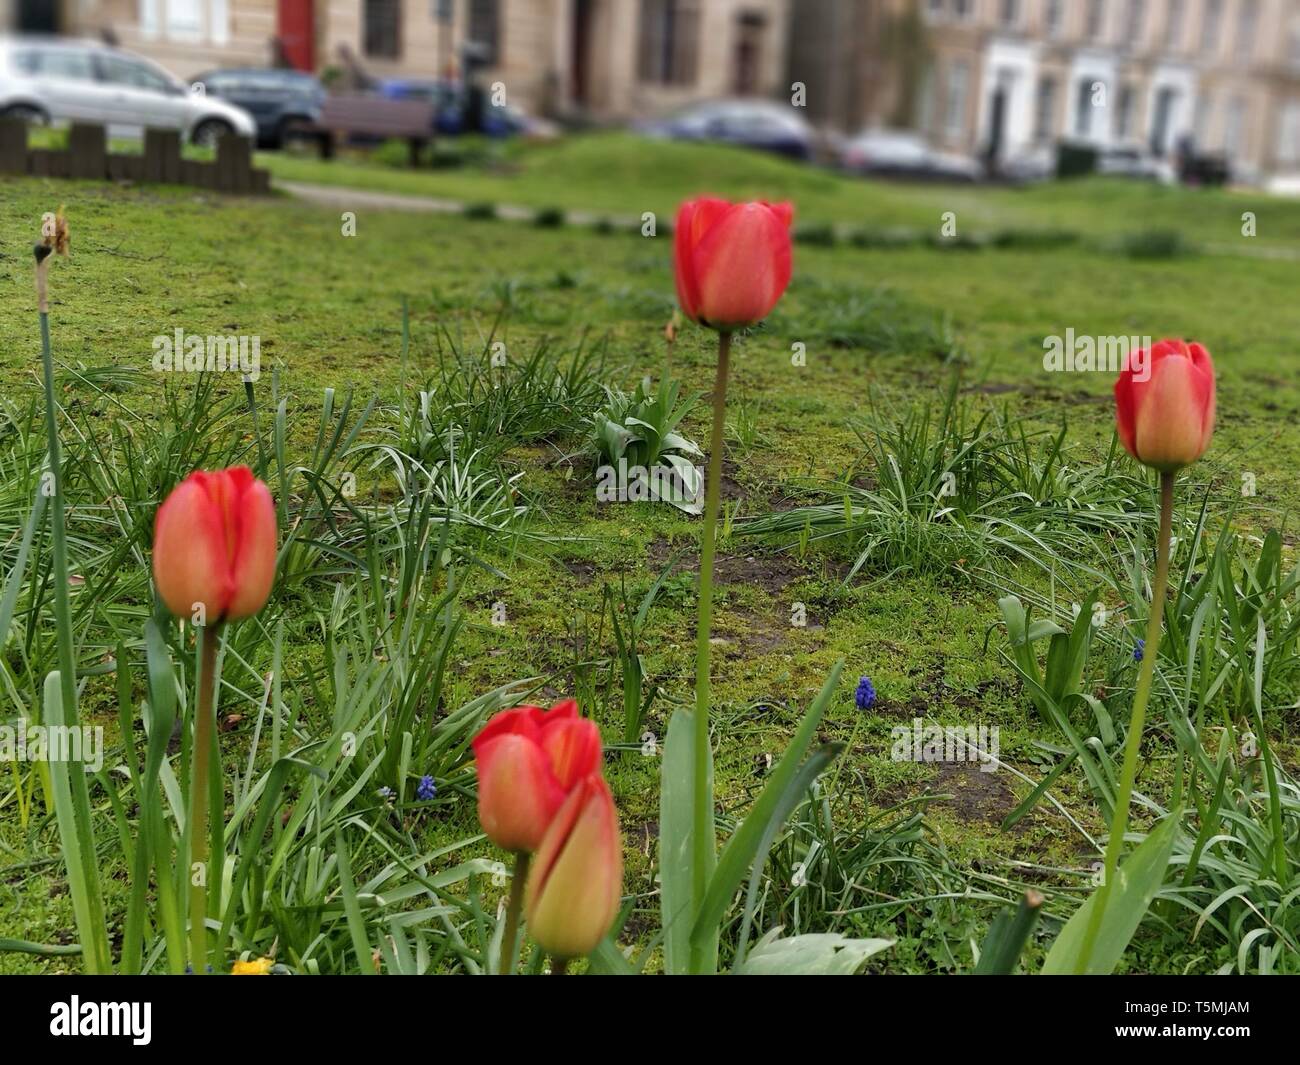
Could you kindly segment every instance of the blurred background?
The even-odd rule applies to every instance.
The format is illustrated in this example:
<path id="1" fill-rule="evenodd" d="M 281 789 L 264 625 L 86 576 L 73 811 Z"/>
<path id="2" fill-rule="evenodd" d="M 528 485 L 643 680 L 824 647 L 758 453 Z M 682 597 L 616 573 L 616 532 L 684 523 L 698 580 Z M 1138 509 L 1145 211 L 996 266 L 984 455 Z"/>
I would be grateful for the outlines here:
<path id="1" fill-rule="evenodd" d="M 188 85 L 251 116 L 263 148 L 321 130 L 321 110 L 334 95 L 427 103 L 438 136 L 555 137 L 583 128 L 621 126 L 647 137 L 737 144 L 862 174 L 961 182 L 1031 182 L 1092 172 L 1191 184 L 1241 183 L 1281 192 L 1300 192 L 1300 0 L 3 0 L 4 54 L 0 62 L 0 112 L 55 126 L 69 119 L 112 121 L 120 132 L 169 120 L 162 98 Z M 354 112 L 346 125 L 349 143 L 382 139 L 389 127 L 381 106 Z M 193 114 L 175 119 L 192 137 L 248 128 L 229 112 L 208 112 L 201 131 Z M 78 52 L 76 41 L 96 42 L 96 49 Z"/>

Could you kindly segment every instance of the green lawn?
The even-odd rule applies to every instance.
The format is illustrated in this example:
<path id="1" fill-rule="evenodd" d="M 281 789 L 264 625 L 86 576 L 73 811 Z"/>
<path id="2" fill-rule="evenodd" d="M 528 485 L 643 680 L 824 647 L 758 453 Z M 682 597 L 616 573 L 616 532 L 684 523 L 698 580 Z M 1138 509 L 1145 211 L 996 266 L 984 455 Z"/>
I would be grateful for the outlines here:
<path id="1" fill-rule="evenodd" d="M 744 523 L 816 498 L 838 504 L 846 485 L 871 488 L 887 477 L 860 437 L 913 411 L 941 407 L 954 375 L 971 419 L 986 413 L 1064 435 L 1069 469 L 1101 465 L 1112 448 L 1111 373 L 1045 373 L 1042 338 L 1062 334 L 1188 336 L 1208 345 L 1219 369 L 1219 432 L 1179 494 L 1180 518 L 1192 522 L 1207 497 L 1215 531 L 1235 504 L 1237 526 L 1253 534 L 1282 525 L 1300 498 L 1294 337 L 1300 334 L 1294 262 L 1253 256 L 1251 247 L 1290 248 L 1300 234 L 1300 205 L 1228 193 L 1176 190 L 1098 181 L 1018 191 L 871 184 L 752 155 L 599 135 L 510 153 L 494 168 L 412 173 L 376 165 L 263 156 L 278 178 L 461 199 L 668 217 L 681 197 L 697 192 L 793 199 L 799 220 L 938 231 L 942 211 L 956 211 L 961 232 L 1073 230 L 1079 242 L 979 250 L 798 245 L 792 288 L 766 325 L 739 339 L 731 386 L 727 497 L 714 656 L 716 773 L 723 823 L 744 812 L 836 658 L 846 659 L 846 676 L 821 731 L 845 749 L 823 785 L 842 831 L 862 837 L 879 814 L 918 797 L 934 896 L 963 883 L 986 898 L 921 902 L 840 919 L 857 933 L 898 936 L 895 951 L 876 960 L 885 971 L 953 971 L 971 966 L 970 942 L 1025 884 L 1048 888 L 1050 913 L 1069 914 L 1096 856 L 1083 834 L 1106 830 L 1081 774 L 1067 771 L 1052 792 L 1077 825 L 1044 805 L 1007 832 L 998 826 L 1054 761 L 1063 741 L 1045 731 L 1008 660 L 996 600 L 1009 589 L 1054 602 L 1062 619 L 1089 589 L 1065 558 L 1058 574 L 1007 554 L 953 559 L 923 540 L 899 548 L 906 565 L 870 559 L 849 578 L 858 549 L 842 541 L 746 536 Z M 255 388 L 266 434 L 273 381 L 284 404 L 289 460 L 310 464 L 325 389 L 379 403 L 364 440 L 393 438 L 399 402 L 435 385 L 455 352 L 479 360 L 498 339 L 518 361 L 546 339 L 564 353 L 584 342 L 604 352 L 600 383 L 622 387 L 668 370 L 702 394 L 712 388 L 713 335 L 686 323 L 669 350 L 663 330 L 674 310 L 670 238 L 435 215 L 358 211 L 356 237 L 341 236 L 339 212 L 281 198 L 245 202 L 182 190 L 4 179 L 0 185 L 0 342 L 9 449 L 16 449 L 22 410 L 39 401 L 39 354 L 29 249 L 42 212 L 66 203 L 74 253 L 52 267 L 52 326 L 66 437 L 83 456 L 110 424 L 143 436 L 171 423 L 163 397 L 194 385 L 151 372 L 152 338 L 173 332 L 259 335 L 263 375 Z M 660 690 L 643 728 L 660 742 L 670 708 L 692 698 L 697 521 L 664 504 L 598 505 L 583 417 L 533 438 L 503 439 L 483 476 L 511 478 L 528 513 L 507 532 L 468 537 L 458 602 L 464 617 L 441 704 L 453 708 L 499 685 L 535 676 L 544 703 L 575 691 L 580 661 L 614 653 L 601 595 L 625 589 L 634 606 L 680 549 L 685 570 L 666 580 L 641 639 L 647 677 Z M 0 937 L 66 944 L 73 924 L 51 821 L 20 818 L 15 774 L 0 769 Z M 628 852 L 625 892 L 637 901 L 623 941 L 645 945 L 656 905 L 658 760 L 633 748 L 608 765 Z M 327 736 L 331 717 L 306 680 L 322 673 L 337 572 L 284 583 L 264 623 L 286 625 L 285 683 L 302 692 L 303 728 Z M 892 761 L 890 728 L 916 719 L 1000 727 L 1001 758 L 1025 776 Z M 135 502 L 139 554 L 124 563 L 123 600 L 86 611 L 82 659 L 107 656 L 117 636 L 135 641 L 147 607 L 148 508 L 150 466 Z M 1145 928 L 1126 966 L 1134 971 L 1212 971 L 1233 955 L 1217 938 L 1189 948 L 1179 929 Z M 1109 596 L 1121 623 L 1104 628 L 1090 671 L 1119 720 L 1133 681 L 1131 605 Z M 457 784 L 401 828 L 420 851 L 451 845 L 477 831 L 471 791 Z M 795 838 L 774 851 L 771 910 L 815 928 L 835 906 L 785 901 L 799 848 Z M 1174 229 L 1216 253 L 1133 259 L 1104 242 L 1152 228 Z M 1291 675 L 1271 678 L 1269 728 L 1284 766 L 1297 766 Z M 241 385 L 231 374 L 214 394 L 233 403 L 214 450 L 255 461 L 254 426 L 238 413 Z M 17 618 L 8 653 L 5 718 L 21 712 L 30 686 Z M 255 704 L 230 693 L 222 710 L 244 717 L 221 736 L 229 768 L 248 750 Z M 90 585 L 108 535 L 74 510 L 71 528 Z M 1156 732 L 1138 785 L 1167 800 L 1175 772 Z M 112 677 L 88 678 L 86 711 L 117 736 Z M 6 572 L 29 504 L 17 481 L 5 485 Z M 396 492 L 387 467 L 355 463 L 359 499 L 382 500 Z M 0 971 L 58 970 L 76 961 L 0 952 Z M 865 714 L 853 705 L 853 682 L 870 675 L 880 700 Z M 593 707 L 609 745 L 622 739 L 618 706 Z M 125 870 L 111 853 L 110 908 L 120 921 Z M 691 440 L 707 440 L 708 408 L 700 403 L 683 425 Z M 1260 236 L 1240 237 L 1241 211 L 1257 211 Z M 447 860 L 492 853 L 482 842 L 452 851 Z M 402 357 L 402 305 L 409 307 L 409 351 Z M 1257 495 L 1241 498 L 1242 475 L 1253 474 Z M 794 344 L 806 345 L 806 366 L 791 365 Z M 1089 545 L 1091 565 L 1117 545 Z M 791 625 L 795 603 L 805 604 L 807 625 Z M 882 892 L 913 890 L 903 873 Z M 251 665 L 269 668 L 266 646 Z"/>

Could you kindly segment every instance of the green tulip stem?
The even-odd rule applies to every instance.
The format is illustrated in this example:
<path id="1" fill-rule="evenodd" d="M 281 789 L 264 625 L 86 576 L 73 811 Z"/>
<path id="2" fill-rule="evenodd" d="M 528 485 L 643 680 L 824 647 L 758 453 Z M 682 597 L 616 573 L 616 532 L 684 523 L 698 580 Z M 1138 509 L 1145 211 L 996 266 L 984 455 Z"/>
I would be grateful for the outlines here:
<path id="1" fill-rule="evenodd" d="M 1102 882 L 1097 891 L 1081 949 L 1078 972 L 1086 974 L 1098 934 L 1102 926 L 1127 828 L 1132 791 L 1134 786 L 1141 740 L 1159 646 L 1168 581 L 1175 472 L 1163 470 L 1160 475 L 1161 510 L 1156 572 L 1140 671 L 1135 692 L 1125 748 L 1124 761 L 1105 854 Z"/>
<path id="2" fill-rule="evenodd" d="M 716 843 L 710 773 L 710 739 L 708 715 L 710 704 L 710 642 L 716 530 L 719 504 L 727 384 L 731 343 L 731 332 L 719 332 L 718 357 L 712 407 L 712 426 L 699 572 L 694 755 L 693 891 L 694 906 L 699 907 L 705 896 Z M 692 947 L 692 972 L 698 972 L 705 963 L 701 948 Z"/>
<path id="3" fill-rule="evenodd" d="M 200 627 L 201 655 L 193 749 L 189 816 L 191 848 L 190 883 L 190 957 L 193 973 L 201 973 L 207 961 L 207 937 L 206 933 L 208 861 L 208 828 L 210 797 L 208 782 L 215 720 L 214 697 L 217 649 L 217 627 Z"/>
<path id="4" fill-rule="evenodd" d="M 531 856 L 526 852 L 520 852 L 516 855 L 505 919 L 505 925 L 500 947 L 498 972 L 503 975 L 512 974 L 514 969 L 517 936 L 523 904 L 525 883 L 527 878 Z"/>

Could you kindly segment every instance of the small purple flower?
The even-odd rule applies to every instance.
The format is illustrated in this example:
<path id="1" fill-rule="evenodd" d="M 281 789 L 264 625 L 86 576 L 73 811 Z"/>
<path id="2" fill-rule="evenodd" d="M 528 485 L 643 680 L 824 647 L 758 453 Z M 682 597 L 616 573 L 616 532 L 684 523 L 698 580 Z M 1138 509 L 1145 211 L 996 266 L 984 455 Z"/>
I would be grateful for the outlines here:
<path id="1" fill-rule="evenodd" d="M 392 803 L 395 794 L 392 788 L 387 786 L 381 786 L 377 791 L 378 797 L 386 803 Z"/>
<path id="2" fill-rule="evenodd" d="M 876 691 L 872 682 L 868 676 L 862 675 L 859 681 L 855 693 L 855 703 L 860 710 L 867 710 L 873 705 L 876 699 Z"/>
<path id="3" fill-rule="evenodd" d="M 1144 656 L 1145 644 L 1145 639 L 1138 638 L 1136 641 L 1133 653 L 1133 658 L 1135 662 L 1142 662 Z"/>
<path id="4" fill-rule="evenodd" d="M 421 777 L 416 789 L 416 798 L 421 801 L 430 801 L 436 796 L 437 792 L 436 785 L 432 776 L 426 775 Z"/>

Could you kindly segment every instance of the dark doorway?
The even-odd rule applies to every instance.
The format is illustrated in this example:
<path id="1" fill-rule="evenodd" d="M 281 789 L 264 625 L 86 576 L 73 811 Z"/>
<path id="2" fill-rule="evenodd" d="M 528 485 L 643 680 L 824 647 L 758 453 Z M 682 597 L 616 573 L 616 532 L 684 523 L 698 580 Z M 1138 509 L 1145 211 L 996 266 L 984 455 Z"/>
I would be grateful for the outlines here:
<path id="1" fill-rule="evenodd" d="M 1151 129 L 1150 143 L 1152 154 L 1158 157 L 1163 157 L 1168 149 L 1169 127 L 1173 105 L 1177 91 L 1169 87 L 1163 87 L 1157 92 Z"/>
<path id="2" fill-rule="evenodd" d="M 764 40 L 766 33 L 766 18 L 759 12 L 742 12 L 737 17 L 737 33 L 734 54 L 733 88 L 736 96 L 754 95 L 760 91 Z"/>
<path id="3" fill-rule="evenodd" d="M 985 151 L 986 161 L 990 169 L 995 169 L 1001 155 L 1004 132 L 1007 92 L 1004 86 L 998 85 L 993 91 L 990 103 L 990 115 L 988 140 Z"/>
<path id="4" fill-rule="evenodd" d="M 570 88 L 573 101 L 576 105 L 587 106 L 590 102 L 590 54 L 593 24 L 595 13 L 595 0 L 574 0 L 573 13 L 571 84 Z"/>
<path id="5" fill-rule="evenodd" d="M 17 15 L 17 28 L 20 32 L 29 33 L 54 34 L 59 31 L 59 4 L 54 0 L 19 0 Z"/>

